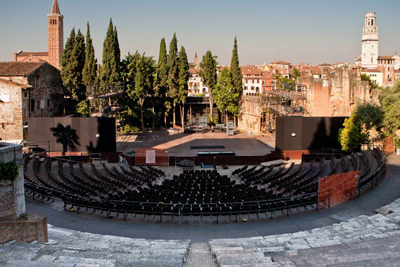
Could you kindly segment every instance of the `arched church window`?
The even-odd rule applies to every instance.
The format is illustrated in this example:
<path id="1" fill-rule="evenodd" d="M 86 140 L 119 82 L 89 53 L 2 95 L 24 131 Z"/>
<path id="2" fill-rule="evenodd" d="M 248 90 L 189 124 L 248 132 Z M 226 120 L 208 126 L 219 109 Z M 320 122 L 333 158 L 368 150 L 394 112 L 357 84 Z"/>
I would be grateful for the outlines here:
<path id="1" fill-rule="evenodd" d="M 372 18 L 371 22 L 371 26 L 374 26 L 374 20 Z"/>

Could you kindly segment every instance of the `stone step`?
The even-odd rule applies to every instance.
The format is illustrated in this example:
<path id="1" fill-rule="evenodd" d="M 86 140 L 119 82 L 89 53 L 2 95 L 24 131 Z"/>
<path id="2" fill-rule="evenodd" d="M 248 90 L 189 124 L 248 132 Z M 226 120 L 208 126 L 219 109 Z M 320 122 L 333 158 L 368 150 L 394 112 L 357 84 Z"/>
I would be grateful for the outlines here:
<path id="1" fill-rule="evenodd" d="M 373 259 L 363 260 L 355 262 L 348 262 L 337 264 L 330 264 L 325 267 L 378 267 L 376 266 L 383 267 L 398 267 L 400 264 L 400 257 L 388 257 L 390 258 L 380 259 L 375 260 Z"/>
<path id="2" fill-rule="evenodd" d="M 209 245 L 206 243 L 192 243 L 189 248 L 189 252 L 186 260 L 183 266 L 186 267 L 216 267 L 218 266 L 215 259 L 212 254 Z"/>

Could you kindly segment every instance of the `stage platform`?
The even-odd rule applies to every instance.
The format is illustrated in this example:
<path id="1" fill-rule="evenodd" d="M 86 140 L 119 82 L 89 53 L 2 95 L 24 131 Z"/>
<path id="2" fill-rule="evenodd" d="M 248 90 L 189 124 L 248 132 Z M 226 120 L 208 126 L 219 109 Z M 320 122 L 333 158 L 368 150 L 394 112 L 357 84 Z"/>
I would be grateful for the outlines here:
<path id="1" fill-rule="evenodd" d="M 192 133 L 185 133 L 175 130 L 173 131 L 161 130 L 156 132 L 133 135 L 125 135 L 117 137 L 117 152 L 127 152 L 136 150 L 140 148 L 151 148 L 163 150 L 168 150 L 169 156 L 190 157 L 195 157 L 199 151 L 233 151 L 236 156 L 264 156 L 274 151 L 275 141 L 273 137 L 268 135 L 256 135 L 244 133 L 239 133 L 233 136 L 229 136 L 224 132 Z M 225 148 L 211 149 L 209 147 L 223 147 Z M 199 147 L 204 147 L 204 149 L 199 149 Z M 194 147 L 197 149 L 192 149 Z"/>

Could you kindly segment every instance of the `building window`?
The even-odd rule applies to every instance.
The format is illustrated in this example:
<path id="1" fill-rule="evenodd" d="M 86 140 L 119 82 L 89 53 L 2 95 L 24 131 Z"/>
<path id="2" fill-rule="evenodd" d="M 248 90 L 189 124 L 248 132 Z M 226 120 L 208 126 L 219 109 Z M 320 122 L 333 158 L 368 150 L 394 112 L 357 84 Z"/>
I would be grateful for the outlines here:
<path id="1" fill-rule="evenodd" d="M 251 90 L 254 90 L 254 86 L 253 87 L 252 85 Z"/>
<path id="2" fill-rule="evenodd" d="M 244 86 L 244 90 L 247 90 L 247 86 Z"/>
<path id="3" fill-rule="evenodd" d="M 39 99 L 37 102 L 37 109 L 40 110 L 41 106 L 41 102 Z"/>
<path id="4" fill-rule="evenodd" d="M 35 111 L 35 100 L 33 99 L 31 99 L 31 107 L 30 108 L 31 112 Z"/>
<path id="5" fill-rule="evenodd" d="M 40 76 L 35 76 L 35 86 L 36 88 L 40 88 Z"/>
<path id="6" fill-rule="evenodd" d="M 26 92 L 24 92 L 24 98 L 27 98 L 28 97 L 28 93 Z"/>

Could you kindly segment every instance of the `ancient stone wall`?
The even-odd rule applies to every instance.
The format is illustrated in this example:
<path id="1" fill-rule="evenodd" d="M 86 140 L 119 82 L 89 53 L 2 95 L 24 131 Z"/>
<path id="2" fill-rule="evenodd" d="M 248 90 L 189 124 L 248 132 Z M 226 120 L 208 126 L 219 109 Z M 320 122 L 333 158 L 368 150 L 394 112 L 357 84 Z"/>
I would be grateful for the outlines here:
<path id="1" fill-rule="evenodd" d="M 367 81 L 361 81 L 359 74 L 352 72 L 350 68 L 343 67 L 341 68 L 337 68 L 332 72 L 326 72 L 323 79 L 316 79 L 312 76 L 308 77 L 300 78 L 299 82 L 305 87 L 307 95 L 306 108 L 310 116 L 350 116 L 351 113 L 358 101 L 362 102 L 372 102 L 370 87 Z"/>
<path id="2" fill-rule="evenodd" d="M 2 103 L 0 103 L 0 140 L 19 140 L 23 139 L 23 133 L 22 110 L 22 90 L 19 86 L 11 85 L 0 83 L 0 90 L 3 95 L 9 95 L 9 101 L 5 101 Z"/>
<path id="3" fill-rule="evenodd" d="M 262 128 L 261 126 L 263 116 L 265 116 L 266 106 L 267 101 L 264 97 L 258 96 L 243 96 L 242 98 L 241 109 L 239 118 L 238 123 L 238 128 L 243 131 L 255 133 L 260 133 Z"/>
<path id="4" fill-rule="evenodd" d="M 15 145 L 3 143 L 0 143 L 0 163 L 6 163 L 14 161 L 21 165 L 19 169 L 19 176 L 13 181 L 0 181 L 0 220 L 11 220 L 19 218 L 23 214 L 25 213 L 25 206 L 24 185 L 22 163 L 22 147 L 19 145 Z"/>

